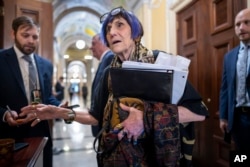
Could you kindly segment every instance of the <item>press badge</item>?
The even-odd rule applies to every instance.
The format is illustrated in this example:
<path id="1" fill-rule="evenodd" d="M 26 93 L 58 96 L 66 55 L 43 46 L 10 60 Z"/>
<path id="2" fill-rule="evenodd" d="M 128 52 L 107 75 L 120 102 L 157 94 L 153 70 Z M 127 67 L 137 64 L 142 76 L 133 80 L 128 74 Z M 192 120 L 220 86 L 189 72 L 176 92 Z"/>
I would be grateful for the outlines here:
<path id="1" fill-rule="evenodd" d="M 31 91 L 31 103 L 33 104 L 37 104 L 41 103 L 41 91 L 37 89 L 33 89 L 35 90 Z"/>

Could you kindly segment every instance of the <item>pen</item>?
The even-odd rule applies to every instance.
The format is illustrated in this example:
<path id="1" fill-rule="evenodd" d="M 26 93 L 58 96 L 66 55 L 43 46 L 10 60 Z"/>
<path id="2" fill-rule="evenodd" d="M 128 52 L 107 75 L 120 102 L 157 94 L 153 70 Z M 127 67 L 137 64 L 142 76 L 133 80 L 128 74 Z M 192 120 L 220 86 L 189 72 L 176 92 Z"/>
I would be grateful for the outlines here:
<path id="1" fill-rule="evenodd" d="M 14 116 L 11 111 L 10 107 L 7 105 L 6 108 L 7 106 L 7 111 L 10 113 L 13 118 L 14 118 Z"/>
<path id="2" fill-rule="evenodd" d="M 7 105 L 6 104 L 7 110 L 11 115 L 12 118 L 15 119 L 14 115 L 13 115 L 9 106 Z M 17 127 L 19 127 L 18 124 Z"/>

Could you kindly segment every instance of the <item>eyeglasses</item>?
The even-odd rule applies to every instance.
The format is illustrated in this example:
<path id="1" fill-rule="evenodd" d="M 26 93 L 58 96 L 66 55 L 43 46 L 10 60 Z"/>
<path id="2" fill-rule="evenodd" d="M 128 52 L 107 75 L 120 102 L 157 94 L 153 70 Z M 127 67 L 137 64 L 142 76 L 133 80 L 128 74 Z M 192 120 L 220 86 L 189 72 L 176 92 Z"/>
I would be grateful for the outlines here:
<path id="1" fill-rule="evenodd" d="M 126 10 L 122 7 L 118 7 L 113 9 L 109 12 L 104 14 L 100 17 L 100 23 L 102 23 L 106 20 L 110 13 L 111 17 L 112 16 L 118 15 L 120 13 Z"/>

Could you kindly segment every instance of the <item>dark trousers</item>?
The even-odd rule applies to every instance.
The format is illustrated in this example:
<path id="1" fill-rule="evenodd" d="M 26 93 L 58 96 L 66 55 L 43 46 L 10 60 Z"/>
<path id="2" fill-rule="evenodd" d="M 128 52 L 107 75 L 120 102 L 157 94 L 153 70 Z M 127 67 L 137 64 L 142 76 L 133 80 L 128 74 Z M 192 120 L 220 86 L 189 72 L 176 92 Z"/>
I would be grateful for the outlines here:
<path id="1" fill-rule="evenodd" d="M 233 127 L 232 132 L 232 136 L 236 145 L 236 149 L 240 151 L 250 151 L 250 111 L 244 112 L 240 111 L 236 109 L 234 119 Z"/>

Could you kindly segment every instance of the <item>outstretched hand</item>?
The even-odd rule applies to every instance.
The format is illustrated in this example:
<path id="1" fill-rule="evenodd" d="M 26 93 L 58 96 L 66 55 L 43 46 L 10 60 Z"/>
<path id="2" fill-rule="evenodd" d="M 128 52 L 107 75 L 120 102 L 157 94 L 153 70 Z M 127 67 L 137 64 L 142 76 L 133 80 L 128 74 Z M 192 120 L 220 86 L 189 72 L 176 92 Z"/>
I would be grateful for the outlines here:
<path id="1" fill-rule="evenodd" d="M 54 119 L 55 117 L 55 111 L 54 109 L 56 106 L 40 104 L 36 104 L 38 105 L 29 105 L 25 107 L 22 108 L 20 113 L 19 116 L 26 116 L 30 114 L 34 115 L 33 116 L 33 121 L 31 125 L 32 127 L 39 123 L 40 121 L 45 120 Z"/>

